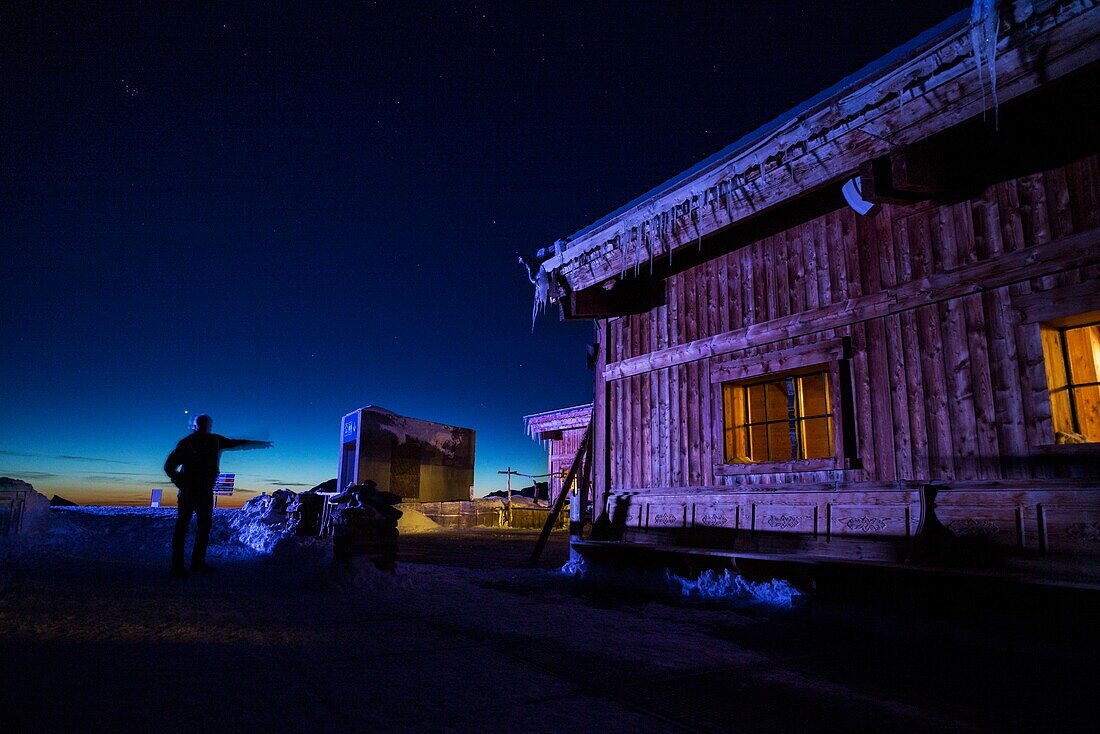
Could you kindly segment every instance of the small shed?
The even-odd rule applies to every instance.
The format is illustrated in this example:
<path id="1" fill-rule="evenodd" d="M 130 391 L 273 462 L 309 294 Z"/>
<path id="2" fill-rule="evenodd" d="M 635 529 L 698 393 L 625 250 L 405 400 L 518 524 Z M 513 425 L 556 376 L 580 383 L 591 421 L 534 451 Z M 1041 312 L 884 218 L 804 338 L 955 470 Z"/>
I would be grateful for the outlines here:
<path id="1" fill-rule="evenodd" d="M 32 485 L 21 480 L 7 477 L 0 477 L 0 537 L 18 534 L 22 527 L 28 498 L 35 493 Z"/>
<path id="2" fill-rule="evenodd" d="M 528 435 L 544 444 L 548 450 L 549 498 L 551 504 L 560 492 L 562 484 L 578 451 L 585 431 L 591 419 L 593 403 L 586 404 L 524 416 L 524 422 Z"/>
<path id="3" fill-rule="evenodd" d="M 475 430 L 402 416 L 377 406 L 366 406 L 345 415 L 341 421 L 340 456 L 337 486 L 341 488 L 371 480 L 382 490 L 391 492 L 410 502 L 470 500 L 474 478 Z"/>

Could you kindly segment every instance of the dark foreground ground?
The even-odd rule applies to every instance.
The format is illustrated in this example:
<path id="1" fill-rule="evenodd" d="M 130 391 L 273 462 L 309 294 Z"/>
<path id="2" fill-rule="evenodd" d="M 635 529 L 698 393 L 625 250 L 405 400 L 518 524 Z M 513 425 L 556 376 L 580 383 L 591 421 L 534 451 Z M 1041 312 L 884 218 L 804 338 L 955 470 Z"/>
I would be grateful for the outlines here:
<path id="1" fill-rule="evenodd" d="M 1018 609 L 985 598 L 955 599 L 948 612 L 910 600 L 818 599 L 791 613 L 692 606 L 577 581 L 552 571 L 566 559 L 565 536 L 557 533 L 540 570 L 522 567 L 535 537 L 530 533 L 478 531 L 402 537 L 402 564 L 395 578 L 339 575 L 309 559 L 224 562 L 217 575 L 178 582 L 163 577 L 161 564 L 75 559 L 10 566 L 0 578 L 0 731 L 302 732 L 355 731 L 553 732 L 952 731 L 1095 730 L 1098 636 L 1088 630 L 1089 597 L 1019 597 Z"/>

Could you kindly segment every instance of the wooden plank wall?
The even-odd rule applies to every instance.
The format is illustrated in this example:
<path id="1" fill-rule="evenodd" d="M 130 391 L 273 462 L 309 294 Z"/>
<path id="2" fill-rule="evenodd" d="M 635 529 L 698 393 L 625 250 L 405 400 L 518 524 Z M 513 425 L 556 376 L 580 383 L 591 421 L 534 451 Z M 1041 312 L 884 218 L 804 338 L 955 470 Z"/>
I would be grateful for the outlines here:
<path id="1" fill-rule="evenodd" d="M 1027 458 L 1033 447 L 1053 441 L 1038 325 L 1022 323 L 1012 300 L 1032 292 L 1062 289 L 1098 281 L 1100 266 L 1093 265 L 794 339 L 778 340 L 737 354 L 688 362 L 608 381 L 597 397 L 606 400 L 607 472 L 611 490 L 819 482 L 991 480 L 1037 476 L 1035 464 Z M 667 278 L 666 304 L 641 314 L 607 321 L 605 355 L 609 363 L 858 297 L 888 291 L 901 284 L 1100 226 L 1100 158 L 1091 156 L 1062 167 L 995 184 L 973 199 L 950 205 L 887 206 L 875 216 L 861 217 L 844 207 Z M 840 337 L 852 338 L 856 425 L 862 469 L 716 478 L 713 468 L 721 459 L 720 421 L 709 377 L 712 363 Z"/>
<path id="2" fill-rule="evenodd" d="M 560 492 L 563 472 L 568 472 L 578 451 L 585 432 L 585 427 L 571 429 L 563 429 L 562 438 L 550 440 L 549 461 L 549 469 L 550 477 L 548 478 L 550 498 L 551 502 Z"/>

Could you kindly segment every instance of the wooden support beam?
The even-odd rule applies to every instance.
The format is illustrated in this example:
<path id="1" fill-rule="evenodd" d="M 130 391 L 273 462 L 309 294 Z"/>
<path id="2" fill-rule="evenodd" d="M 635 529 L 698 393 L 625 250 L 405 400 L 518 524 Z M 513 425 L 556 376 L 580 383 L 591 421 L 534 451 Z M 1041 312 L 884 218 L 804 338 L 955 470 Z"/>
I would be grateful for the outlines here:
<path id="1" fill-rule="evenodd" d="M 612 278 L 599 285 L 579 291 L 568 290 L 559 300 L 562 320 L 585 320 L 640 313 L 647 311 L 662 304 L 664 295 L 663 283 L 649 279 L 639 279 L 621 280 Z"/>
<path id="2" fill-rule="evenodd" d="M 1087 280 L 1080 283 L 1053 289 L 1049 291 L 1040 291 L 1012 297 L 1011 304 L 1019 311 L 1022 323 L 1033 323 L 1058 320 L 1068 316 L 1100 311 L 1100 283 L 1094 280 Z M 1093 319 L 1089 316 L 1082 318 Z"/>
<path id="3" fill-rule="evenodd" d="M 865 200 L 880 204 L 904 204 L 924 200 L 944 190 L 946 177 L 937 158 L 929 146 L 915 145 L 901 145 L 891 149 L 888 155 L 878 157 L 861 165 L 859 170 L 862 196 Z"/>
<path id="4" fill-rule="evenodd" d="M 904 312 L 930 304 L 992 290 L 1004 286 L 1077 268 L 1100 264 L 1100 227 L 1055 241 L 1015 251 L 993 258 L 903 283 L 890 291 L 850 299 L 823 307 L 775 319 L 609 364 L 604 371 L 605 380 L 615 380 L 783 340 L 840 328 L 883 316 Z"/>
<path id="5" fill-rule="evenodd" d="M 888 157 L 884 156 L 863 163 L 859 168 L 859 178 L 861 189 L 861 199 L 877 204 L 905 204 L 915 202 L 927 197 L 898 189 L 893 186 L 891 174 L 891 164 Z"/>
<path id="6" fill-rule="evenodd" d="M 908 480 L 859 482 L 856 486 L 845 480 L 822 482 L 797 482 L 763 485 L 751 480 L 743 484 L 697 485 L 682 487 L 641 487 L 610 492 L 612 496 L 637 497 L 645 501 L 664 496 L 693 501 L 692 497 L 751 495 L 765 494 L 770 497 L 785 495 L 803 495 L 816 493 L 831 494 L 844 487 L 858 487 L 857 491 L 870 497 L 900 491 L 918 491 L 927 484 L 947 485 L 955 492 L 1003 492 L 1014 498 L 1017 493 L 1036 492 L 1053 492 L 1085 490 L 1100 494 L 1100 478 L 1043 478 L 976 480 L 929 481 L 923 478 Z"/>
<path id="7" fill-rule="evenodd" d="M 801 368 L 810 365 L 816 365 L 834 361 L 846 356 L 850 348 L 846 339 L 834 339 L 815 343 L 771 353 L 736 362 L 719 364 L 711 368 L 710 383 L 717 383 L 750 379 L 772 373 Z"/>
<path id="8" fill-rule="evenodd" d="M 944 162 L 924 146 L 918 145 L 898 146 L 890 151 L 889 157 L 891 185 L 895 190 L 919 195 L 925 198 L 941 192 L 945 189 L 947 177 L 943 168 Z"/>

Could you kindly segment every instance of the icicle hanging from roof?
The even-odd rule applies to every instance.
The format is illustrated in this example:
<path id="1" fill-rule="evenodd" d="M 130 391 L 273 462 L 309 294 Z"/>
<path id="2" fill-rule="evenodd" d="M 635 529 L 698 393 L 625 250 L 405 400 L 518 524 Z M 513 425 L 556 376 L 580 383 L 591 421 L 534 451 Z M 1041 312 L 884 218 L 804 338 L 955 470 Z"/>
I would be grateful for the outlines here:
<path id="1" fill-rule="evenodd" d="M 518 259 L 520 263 L 526 267 L 529 280 L 535 287 L 532 312 L 532 321 L 531 330 L 534 331 L 535 323 L 539 312 L 545 312 L 549 303 L 550 277 L 548 272 L 539 263 L 537 270 L 533 270 L 531 264 L 527 259 L 520 255 Z"/>
<path id="2" fill-rule="evenodd" d="M 1000 23 L 999 10 L 999 0 L 973 0 L 970 21 L 970 38 L 983 96 L 985 92 L 982 70 L 983 64 L 988 72 L 994 111 L 994 122 L 996 127 L 998 121 L 999 107 L 997 94 L 996 53 L 997 37 Z"/>
<path id="3" fill-rule="evenodd" d="M 649 273 L 652 274 L 653 259 L 655 255 L 653 248 L 653 243 L 647 231 L 646 223 L 644 222 L 637 228 L 638 238 L 644 248 L 646 260 L 649 266 Z"/>

